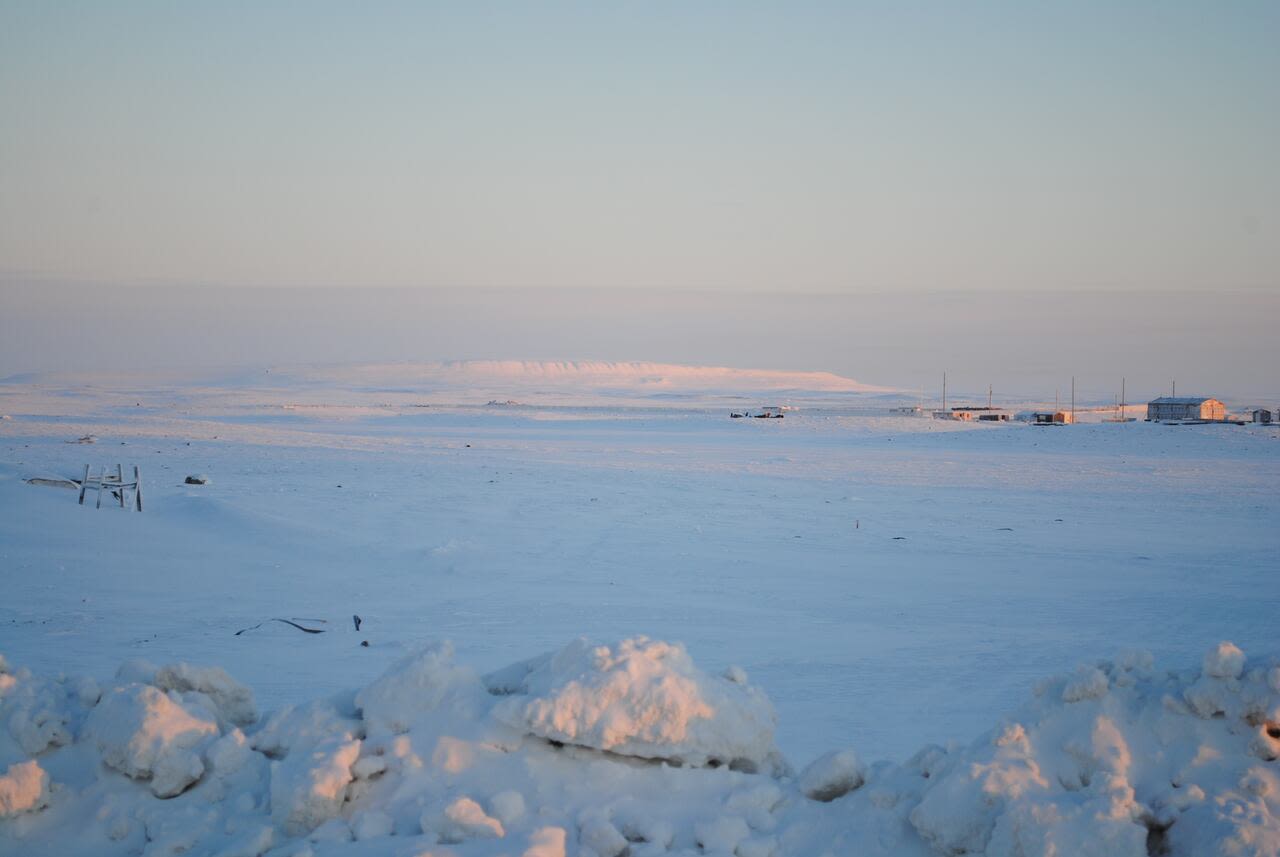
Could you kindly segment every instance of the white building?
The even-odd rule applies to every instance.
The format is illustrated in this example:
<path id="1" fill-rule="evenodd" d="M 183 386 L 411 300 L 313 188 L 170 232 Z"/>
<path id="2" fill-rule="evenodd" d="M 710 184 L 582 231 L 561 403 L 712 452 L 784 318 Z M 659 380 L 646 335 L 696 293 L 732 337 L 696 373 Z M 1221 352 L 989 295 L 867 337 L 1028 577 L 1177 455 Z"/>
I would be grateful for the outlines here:
<path id="1" fill-rule="evenodd" d="M 1161 397 L 1148 402 L 1147 421 L 1170 421 L 1193 420 L 1220 421 L 1226 419 L 1225 405 L 1217 399 L 1205 397 Z"/>

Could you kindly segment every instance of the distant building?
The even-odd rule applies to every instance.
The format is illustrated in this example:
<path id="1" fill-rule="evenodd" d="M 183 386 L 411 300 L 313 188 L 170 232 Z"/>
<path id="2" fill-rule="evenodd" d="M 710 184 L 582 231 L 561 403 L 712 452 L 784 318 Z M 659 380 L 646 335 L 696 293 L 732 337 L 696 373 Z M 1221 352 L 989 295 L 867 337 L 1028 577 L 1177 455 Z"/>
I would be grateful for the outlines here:
<path id="1" fill-rule="evenodd" d="M 1011 420 L 1013 416 L 1011 412 L 1000 408 L 959 406 L 946 410 L 933 411 L 933 418 L 960 421 L 981 421 L 1006 422 Z"/>
<path id="2" fill-rule="evenodd" d="M 920 416 L 923 412 L 923 408 L 919 406 L 902 406 L 890 408 L 890 413 L 897 415 Z"/>
<path id="3" fill-rule="evenodd" d="M 1226 419 L 1225 406 L 1221 401 L 1206 397 L 1161 397 L 1148 402 L 1147 421 L 1173 421 L 1190 420 L 1221 421 Z"/>
<path id="4" fill-rule="evenodd" d="M 1069 411 L 1059 411 L 1050 412 L 1033 412 L 1031 422 L 1036 425 L 1066 425 L 1074 422 L 1073 414 Z"/>
<path id="5" fill-rule="evenodd" d="M 1252 423 L 1269 424 L 1272 422 L 1272 415 L 1270 410 L 1266 409 L 1257 409 L 1252 411 Z"/>

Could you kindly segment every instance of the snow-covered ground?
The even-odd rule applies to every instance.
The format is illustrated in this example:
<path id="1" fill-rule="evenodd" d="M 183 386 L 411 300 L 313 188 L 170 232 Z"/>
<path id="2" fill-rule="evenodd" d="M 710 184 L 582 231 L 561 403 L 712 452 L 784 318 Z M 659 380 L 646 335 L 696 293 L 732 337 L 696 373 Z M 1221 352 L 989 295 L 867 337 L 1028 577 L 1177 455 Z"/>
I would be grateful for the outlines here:
<path id="1" fill-rule="evenodd" d="M 609 853 L 622 835 L 635 855 L 673 849 L 753 853 L 1052 853 L 1015 844 L 1058 838 L 1058 853 L 1144 854 L 1148 835 L 1184 854 L 1213 853 L 1190 838 L 1243 829 L 1212 818 L 1218 792 L 1235 788 L 1272 851 L 1276 850 L 1277 772 L 1262 734 L 1280 717 L 1275 656 L 1280 654 L 1280 429 L 1088 423 L 1066 428 L 964 425 L 876 414 L 880 392 L 834 376 L 694 373 L 575 364 L 530 382 L 496 366 L 435 366 L 429 385 L 416 370 L 329 370 L 183 379 L 29 378 L 0 384 L 0 558 L 0 646 L 11 673 L 1 677 L 0 808 L 53 782 L 49 808 L 0 821 L 0 853 L 134 853 L 195 829 L 197 852 L 296 853 L 314 821 L 336 837 L 394 831 L 356 843 L 310 842 L 314 852 L 518 854 L 562 836 L 568 853 Z M 77 506 L 74 491 L 25 484 L 25 476 L 68 476 L 118 462 L 143 468 L 145 513 Z M 338 696 L 263 725 L 232 716 L 200 670 L 116 669 L 134 659 L 225 668 L 264 713 Z M 1199 679 L 1203 657 L 1228 639 L 1251 656 L 1244 672 Z M 632 758 L 747 759 L 757 772 L 638 764 Z M 730 409 L 793 404 L 785 420 L 728 420 Z M 1202 802 L 1159 785 L 1199 764 Z M 66 748 L 31 755 L 33 711 Z M 809 792 L 866 778 L 867 785 L 829 805 L 802 797 Z M 198 765 L 198 785 L 163 802 L 152 793 L 184 787 Z M 1091 853 L 1070 836 L 1107 835 Z M 373 698 L 409 719 L 370 713 Z M 908 760 L 931 742 L 954 750 Z M 679 724 L 711 709 L 723 719 Z M 308 635 L 274 617 L 325 631 Z M 507 667 L 557 650 L 559 658 Z"/>

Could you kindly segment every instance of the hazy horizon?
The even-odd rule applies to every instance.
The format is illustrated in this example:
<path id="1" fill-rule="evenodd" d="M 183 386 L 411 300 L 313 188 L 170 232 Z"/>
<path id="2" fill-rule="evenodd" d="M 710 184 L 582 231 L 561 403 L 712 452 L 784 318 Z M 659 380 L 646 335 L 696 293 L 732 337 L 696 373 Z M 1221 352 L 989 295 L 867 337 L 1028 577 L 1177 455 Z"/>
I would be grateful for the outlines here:
<path id="1" fill-rule="evenodd" d="M 635 361 L 789 371 L 828 371 L 863 383 L 936 395 L 944 370 L 956 395 L 977 394 L 993 384 L 997 395 L 1052 399 L 1056 389 L 1066 396 L 1074 374 L 1081 399 L 1109 400 L 1125 376 L 1131 401 L 1165 393 L 1175 378 L 1181 391 L 1270 404 L 1280 397 L 1274 370 L 1274 321 L 1280 317 L 1280 296 L 1267 290 L 1224 292 L 962 292 L 813 295 L 602 289 L 412 289 L 128 287 L 9 280 L 0 284 L 0 378 L 28 372 L 230 367 L 323 363 L 405 362 L 480 359 Z"/>

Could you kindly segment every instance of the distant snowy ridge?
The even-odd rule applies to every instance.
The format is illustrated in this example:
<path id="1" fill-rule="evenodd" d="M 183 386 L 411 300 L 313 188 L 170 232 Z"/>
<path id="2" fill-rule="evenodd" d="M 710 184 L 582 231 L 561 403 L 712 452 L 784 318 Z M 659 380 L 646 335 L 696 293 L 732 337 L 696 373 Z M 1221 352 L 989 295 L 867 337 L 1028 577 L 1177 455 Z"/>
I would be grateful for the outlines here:
<path id="1" fill-rule="evenodd" d="M 739 668 L 715 677 L 697 669 L 681 645 L 638 638 L 601 646 L 584 641 L 483 677 L 455 660 L 449 644 L 433 645 L 402 659 L 360 692 L 293 706 L 257 720 L 251 695 L 220 669 L 130 662 L 104 685 L 82 677 L 38 676 L 0 664 L 0 854 L 111 855 L 224 854 L 293 857 L 420 855 L 559 857 L 654 857 L 667 854 L 784 857 L 807 855 L 1046 857 L 1187 857 L 1280 855 L 1280 667 L 1275 658 L 1251 659 L 1227 641 L 1210 650 L 1197 668 L 1163 672 L 1146 652 L 1127 652 L 1041 683 L 1030 703 L 969 745 L 927 746 L 904 764 L 872 764 L 847 748 L 824 754 L 796 775 L 773 747 L 773 706 Z"/>
<path id="2" fill-rule="evenodd" d="M 361 364 L 327 367 L 289 367 L 279 370 L 289 377 L 314 381 L 368 385 L 404 385 L 423 384 L 463 387 L 481 386 L 508 389 L 535 387 L 565 390 L 610 390 L 636 392 L 760 392 L 790 390 L 832 393 L 894 393 L 894 389 L 870 385 L 826 371 L 794 371 L 671 364 L 651 362 L 463 360 L 422 363 Z"/>

